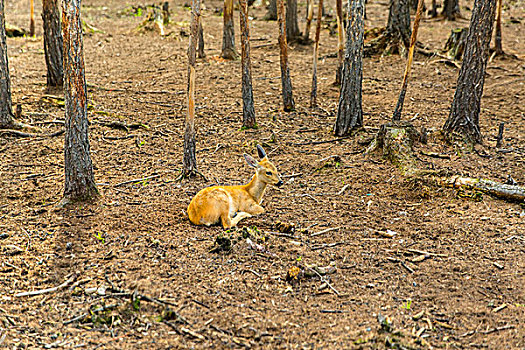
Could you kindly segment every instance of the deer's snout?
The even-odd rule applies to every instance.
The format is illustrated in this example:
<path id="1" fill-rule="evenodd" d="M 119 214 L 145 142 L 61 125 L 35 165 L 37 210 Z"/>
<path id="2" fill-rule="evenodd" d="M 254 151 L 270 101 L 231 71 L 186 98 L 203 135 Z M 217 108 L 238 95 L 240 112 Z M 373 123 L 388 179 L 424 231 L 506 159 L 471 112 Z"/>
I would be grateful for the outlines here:
<path id="1" fill-rule="evenodd" d="M 279 180 L 276 184 L 277 187 L 279 187 L 283 185 L 283 181 L 281 180 Z"/>

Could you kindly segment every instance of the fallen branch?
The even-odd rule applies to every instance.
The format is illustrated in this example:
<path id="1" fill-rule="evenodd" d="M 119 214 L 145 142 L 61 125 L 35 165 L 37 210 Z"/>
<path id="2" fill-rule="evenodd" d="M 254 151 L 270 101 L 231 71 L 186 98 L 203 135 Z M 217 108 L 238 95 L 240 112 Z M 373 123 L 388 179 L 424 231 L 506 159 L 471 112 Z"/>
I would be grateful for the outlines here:
<path id="1" fill-rule="evenodd" d="M 34 296 L 43 294 L 50 293 L 57 291 L 66 287 L 70 284 L 76 279 L 76 275 L 72 275 L 72 276 L 65 281 L 65 282 L 58 286 L 50 288 L 39 290 L 28 292 L 23 292 L 15 294 L 14 297 Z"/>
<path id="2" fill-rule="evenodd" d="M 331 143 L 348 139 L 348 137 L 339 137 L 341 138 L 337 138 L 329 140 L 315 141 L 311 141 L 299 143 L 293 143 L 292 145 L 296 146 L 311 145 L 315 145 L 327 143 Z"/>
<path id="3" fill-rule="evenodd" d="M 313 271 L 320 279 L 323 283 L 324 283 L 335 293 L 339 296 L 341 296 L 341 294 L 325 279 L 316 269 L 312 268 L 309 267 L 309 270 Z"/>
<path id="4" fill-rule="evenodd" d="M 28 133 L 17 130 L 9 129 L 2 129 L 4 130 L 0 130 L 0 135 L 7 134 L 19 137 L 25 137 L 29 138 L 38 137 L 54 137 L 62 135 L 65 131 L 66 130 L 62 130 L 49 134 L 29 133 Z"/>
<path id="5" fill-rule="evenodd" d="M 321 235 L 331 231 L 339 230 L 340 228 L 341 227 L 336 227 L 334 228 L 330 228 L 314 233 L 313 233 L 309 236 L 313 237 Z"/>
<path id="6" fill-rule="evenodd" d="M 456 176 L 449 178 L 442 178 L 440 181 L 442 185 L 458 189 L 463 188 L 472 189 L 480 191 L 496 197 L 511 201 L 521 202 L 525 202 L 525 188 L 520 186 L 500 183 L 485 179 L 469 178 L 467 177 Z"/>
<path id="7" fill-rule="evenodd" d="M 147 180 L 159 177 L 161 176 L 157 174 L 158 175 L 154 175 L 142 178 L 134 179 L 122 182 L 115 185 L 114 186 L 114 187 L 118 187 L 126 184 L 142 182 Z"/>

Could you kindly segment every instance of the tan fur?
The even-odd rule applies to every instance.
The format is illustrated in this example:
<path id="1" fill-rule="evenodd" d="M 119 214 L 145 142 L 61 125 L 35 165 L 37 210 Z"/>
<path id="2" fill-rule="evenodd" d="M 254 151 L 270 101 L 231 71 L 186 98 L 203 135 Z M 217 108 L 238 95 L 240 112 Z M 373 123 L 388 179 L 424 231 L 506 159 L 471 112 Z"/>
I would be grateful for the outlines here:
<path id="1" fill-rule="evenodd" d="M 190 203 L 187 210 L 190 221 L 196 225 L 205 225 L 209 226 L 221 222 L 224 229 L 236 226 L 240 220 L 251 216 L 260 214 L 264 212 L 264 208 L 260 206 L 267 184 L 277 185 L 282 183 L 276 168 L 268 159 L 263 150 L 264 158 L 258 163 L 251 157 L 246 155 L 248 164 L 256 168 L 256 173 L 248 184 L 236 186 L 215 186 L 206 188 L 197 193 Z"/>

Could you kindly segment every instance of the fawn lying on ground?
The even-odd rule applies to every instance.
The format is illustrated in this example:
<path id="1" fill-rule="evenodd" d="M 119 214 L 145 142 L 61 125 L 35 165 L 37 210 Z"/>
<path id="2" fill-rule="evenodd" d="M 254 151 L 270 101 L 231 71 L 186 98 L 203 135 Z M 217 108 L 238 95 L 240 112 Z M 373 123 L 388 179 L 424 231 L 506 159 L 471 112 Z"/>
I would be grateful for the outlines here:
<path id="1" fill-rule="evenodd" d="M 190 221 L 196 225 L 209 225 L 217 224 L 220 220 L 224 229 L 236 226 L 242 219 L 263 213 L 264 209 L 260 204 L 267 185 L 269 184 L 281 186 L 283 183 L 274 164 L 270 162 L 264 150 L 261 146 L 257 145 L 258 154 L 262 161 L 258 162 L 251 156 L 244 153 L 245 161 L 257 170 L 249 184 L 236 186 L 215 186 L 206 188 L 197 193 L 190 203 L 187 211 Z"/>

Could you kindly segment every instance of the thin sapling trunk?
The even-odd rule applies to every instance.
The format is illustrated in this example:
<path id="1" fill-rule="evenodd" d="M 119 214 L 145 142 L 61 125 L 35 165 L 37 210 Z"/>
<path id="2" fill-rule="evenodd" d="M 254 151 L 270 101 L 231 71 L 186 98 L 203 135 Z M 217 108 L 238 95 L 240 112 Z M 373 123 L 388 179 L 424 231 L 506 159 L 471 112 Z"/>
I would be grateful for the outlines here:
<path id="1" fill-rule="evenodd" d="M 286 31 L 287 33 L 287 24 L 284 20 L 285 15 L 284 12 L 284 4 L 283 0 L 278 0 L 277 10 L 278 14 L 279 32 L 280 60 L 282 89 L 283 107 L 284 111 L 291 111 L 295 109 L 294 99 L 293 98 L 292 87 L 289 69 L 288 60 L 288 49 Z"/>
<path id="2" fill-rule="evenodd" d="M 335 84 L 339 86 L 341 85 L 341 76 L 343 67 L 344 55 L 344 40 L 343 17 L 343 9 L 342 0 L 336 0 L 336 12 L 337 22 L 338 44 L 337 57 L 338 61 L 338 65 L 337 69 L 336 74 Z"/>
<path id="3" fill-rule="evenodd" d="M 411 35 L 411 38 L 406 67 L 403 78 L 402 88 L 401 89 L 396 107 L 393 116 L 393 121 L 397 121 L 401 120 L 401 115 L 402 111 L 407 88 L 408 80 L 408 75 L 409 75 L 413 59 L 415 46 L 417 39 L 417 35 L 422 12 L 423 12 L 423 8 L 424 0 L 419 0 L 418 2 L 416 14 Z"/>
<path id="4" fill-rule="evenodd" d="M 223 36 L 221 56 L 222 58 L 230 60 L 234 60 L 238 58 L 238 54 L 235 48 L 234 22 L 233 16 L 234 4 L 233 0 L 224 0 L 223 19 Z"/>
<path id="5" fill-rule="evenodd" d="M 307 9 L 306 22 L 305 31 L 303 37 L 303 41 L 304 43 L 308 43 L 310 39 L 309 38 L 311 26 L 312 18 L 313 20 L 314 6 L 314 0 L 307 0 Z"/>
<path id="6" fill-rule="evenodd" d="M 196 48 L 198 40 L 198 36 L 200 17 L 200 0 L 193 0 L 191 20 L 191 24 L 188 53 L 188 72 L 187 95 L 187 112 L 185 122 L 184 149 L 182 177 L 190 177 L 194 176 L 198 173 L 196 160 L 195 121 L 195 85 L 196 63 Z"/>
<path id="7" fill-rule="evenodd" d="M 310 106 L 312 108 L 317 107 L 317 72 L 318 54 L 320 34 L 321 28 L 322 16 L 323 0 L 319 0 L 318 5 L 318 11 L 316 27 L 313 55 L 312 83 Z"/>
<path id="8" fill-rule="evenodd" d="M 248 18 L 248 9 L 246 0 L 239 0 L 240 10 L 241 45 L 241 57 L 242 79 L 243 118 L 243 128 L 257 128 L 254 106 L 251 72 L 250 50 Z"/>
<path id="9" fill-rule="evenodd" d="M 294 42 L 299 39 L 300 39 L 301 33 L 299 29 L 298 21 L 297 8 L 297 0 L 286 0 L 286 38 L 289 43 Z"/>
<path id="10" fill-rule="evenodd" d="M 12 107 L 10 74 L 9 73 L 7 51 L 5 23 L 4 0 L 0 0 L 0 129 L 9 128 L 13 126 L 13 114 Z"/>
<path id="11" fill-rule="evenodd" d="M 34 0 L 30 0 L 30 28 L 29 33 L 30 37 L 34 37 L 35 35 L 35 27 L 34 8 Z"/>
<path id="12" fill-rule="evenodd" d="M 204 51 L 205 44 L 204 41 L 203 28 L 202 23 L 203 22 L 199 21 L 199 29 L 198 34 L 199 38 L 198 45 L 198 58 L 205 58 L 206 56 L 205 52 Z"/>
<path id="13" fill-rule="evenodd" d="M 60 21 L 58 4 L 58 0 L 43 0 L 43 12 L 42 12 L 44 36 L 44 47 L 47 71 L 47 87 L 63 87 L 63 44 Z"/>

